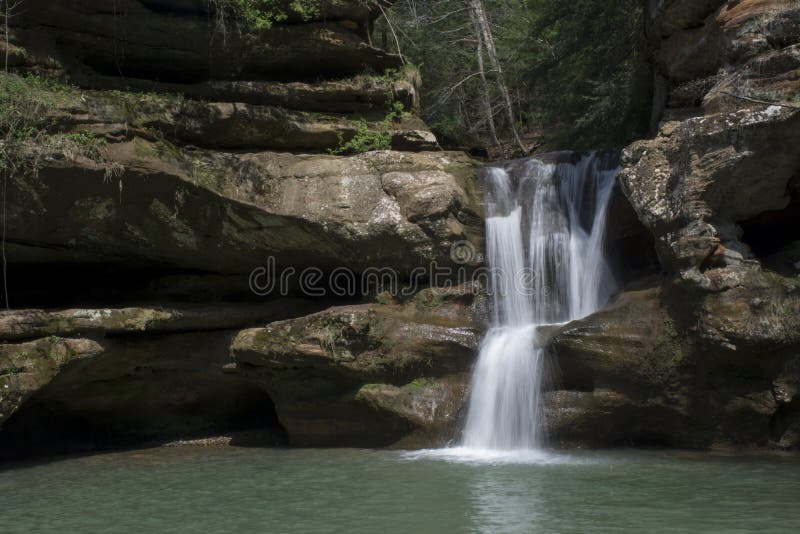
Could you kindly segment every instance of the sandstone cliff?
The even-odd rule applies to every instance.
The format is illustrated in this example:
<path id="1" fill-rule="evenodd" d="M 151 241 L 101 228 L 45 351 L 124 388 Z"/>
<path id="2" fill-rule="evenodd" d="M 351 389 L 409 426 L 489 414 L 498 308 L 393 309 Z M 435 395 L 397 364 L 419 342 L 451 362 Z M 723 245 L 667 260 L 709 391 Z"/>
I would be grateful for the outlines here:
<path id="1" fill-rule="evenodd" d="M 393 268 L 402 281 L 418 266 L 453 265 L 451 246 L 464 241 L 479 250 L 483 226 L 473 163 L 465 154 L 444 152 L 418 115 L 418 75 L 397 57 L 371 45 L 370 30 L 380 10 L 356 1 L 320 2 L 314 13 L 295 13 L 290 2 L 270 28 L 254 29 L 219 2 L 200 0 L 126 0 L 114 2 L 26 0 L 25 9 L 10 19 L 9 72 L 0 76 L 7 195 L 5 241 L 10 311 L 0 313 L 0 452 L 11 455 L 91 449 L 220 434 L 257 435 L 263 443 L 389 444 L 418 432 L 419 442 L 434 443 L 452 434 L 480 321 L 473 317 L 468 302 L 417 308 L 418 301 L 377 304 L 380 287 L 339 299 L 302 295 L 295 280 L 282 295 L 253 295 L 249 275 L 272 258 L 276 269 L 335 271 L 346 267 L 357 281 L 368 267 Z M 255 358 L 266 349 L 259 329 L 268 324 L 269 358 Z M 276 335 L 283 325 L 297 325 L 290 338 Z M 356 306 L 311 315 L 334 304 Z M 283 360 L 306 354 L 283 372 Z M 432 432 L 433 419 L 450 425 Z M 321 321 L 322 338 L 309 325 Z M 453 398 L 451 410 L 439 398 Z M 402 344 L 404 358 L 393 357 Z"/>

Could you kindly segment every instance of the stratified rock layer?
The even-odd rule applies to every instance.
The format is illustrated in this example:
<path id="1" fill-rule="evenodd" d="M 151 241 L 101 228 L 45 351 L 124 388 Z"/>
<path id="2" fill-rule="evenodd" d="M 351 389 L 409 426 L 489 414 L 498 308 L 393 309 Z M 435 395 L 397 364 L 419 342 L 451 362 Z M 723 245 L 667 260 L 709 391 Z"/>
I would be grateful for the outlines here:
<path id="1" fill-rule="evenodd" d="M 336 305 L 374 301 L 381 284 L 362 285 L 370 268 L 393 272 L 394 282 L 407 281 L 416 268 L 461 266 L 450 256 L 454 243 L 475 251 L 482 247 L 483 221 L 475 187 L 475 163 L 463 154 L 440 151 L 434 135 L 419 118 L 418 73 L 397 56 L 372 46 L 369 33 L 381 7 L 354 1 L 320 2 L 318 12 L 298 14 L 290 1 L 280 4 L 285 16 L 266 29 L 256 29 L 224 4 L 201 0 L 31 1 L 10 21 L 9 44 L 2 43 L 11 72 L 0 75 L 0 98 L 23 122 L 2 126 L 15 129 L 6 194 L 5 243 L 10 304 L 24 308 L 0 313 L 0 458 L 123 446 L 198 437 L 256 432 L 258 443 L 290 442 L 364 445 L 437 440 L 454 433 L 477 333 L 473 324 L 415 309 L 416 303 L 333 309 L 324 316 L 307 314 Z M 318 391 L 290 371 L 279 376 L 271 356 L 259 357 L 260 343 L 244 349 L 251 328 L 295 325 L 291 337 L 266 336 L 270 346 L 301 355 L 317 339 L 296 348 L 294 339 L 312 335 L 319 322 L 340 325 L 330 341 L 375 362 L 375 367 L 341 364 L 336 356 L 324 370 L 303 370 L 325 387 Z M 283 293 L 308 297 L 298 278 L 305 271 L 347 273 L 358 287 L 353 294 L 311 299 L 277 299 Z M 268 286 L 284 272 L 295 276 L 265 295 L 249 275 L 268 266 L 259 280 Z M 341 399 L 326 407 L 322 399 L 342 383 Z"/>

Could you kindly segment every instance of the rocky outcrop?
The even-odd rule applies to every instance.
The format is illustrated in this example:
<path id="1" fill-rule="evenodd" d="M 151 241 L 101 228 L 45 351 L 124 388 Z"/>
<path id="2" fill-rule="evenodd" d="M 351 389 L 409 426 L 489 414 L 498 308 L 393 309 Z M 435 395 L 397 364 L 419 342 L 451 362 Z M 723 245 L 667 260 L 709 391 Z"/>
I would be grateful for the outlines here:
<path id="1" fill-rule="evenodd" d="M 66 159 L 59 149 L 46 153 L 36 175 L 10 180 L 7 237 L 13 261 L 24 263 L 99 263 L 180 268 L 226 273 L 248 273 L 274 257 L 279 266 L 330 268 L 347 267 L 357 273 L 370 266 L 391 267 L 402 273 L 435 260 L 448 265 L 452 242 L 480 239 L 481 225 L 478 207 L 470 189 L 471 163 L 460 154 L 435 153 L 415 154 L 384 151 L 349 157 L 256 153 L 231 153 L 180 149 L 166 143 L 136 139 L 104 146 L 104 162 L 82 158 Z"/>
<path id="2" fill-rule="evenodd" d="M 410 303 L 337 307 L 317 314 L 239 332 L 231 348 L 239 372 L 264 388 L 275 402 L 277 414 L 293 445 L 312 446 L 336 445 L 417 447 L 442 445 L 456 436 L 466 397 L 469 373 L 480 336 L 480 312 L 468 287 L 449 291 L 431 289 L 422 292 Z"/>
<path id="3" fill-rule="evenodd" d="M 1 75 L 0 105 L 22 113 L 0 115 L 6 141 L 1 150 L 9 169 L 5 232 L 11 302 L 28 308 L 0 313 L 0 452 L 7 455 L 82 450 L 254 431 L 264 443 L 410 447 L 442 445 L 457 436 L 485 310 L 471 286 L 388 295 L 378 280 L 352 295 L 260 301 L 247 275 L 268 261 L 292 274 L 314 266 L 327 275 L 345 267 L 359 286 L 370 268 L 392 267 L 401 282 L 430 283 L 414 275 L 417 266 L 478 267 L 483 225 L 473 162 L 463 154 L 438 151 L 435 138 L 417 116 L 419 75 L 370 43 L 369 31 L 378 12 L 358 2 L 321 2 L 318 12 L 298 14 L 288 1 L 270 29 L 256 26 L 204 0 L 28 1 L 25 12 L 12 20 L 8 56 L 12 73 Z M 605 311 L 548 331 L 553 381 L 544 396 L 546 426 L 553 443 L 568 446 L 665 445 L 686 447 L 753 446 L 800 447 L 799 237 L 800 187 L 797 2 L 657 0 L 649 3 L 648 36 L 664 97 L 662 121 L 654 138 L 633 143 L 622 155 L 621 193 L 611 203 L 611 245 L 626 258 L 619 274 L 630 283 Z M 297 294 L 296 280 L 280 290 Z"/>
<path id="4" fill-rule="evenodd" d="M 800 354 L 797 239 L 800 124 L 797 48 L 800 43 L 800 6 L 790 1 L 765 2 L 760 0 L 686 2 L 677 0 L 651 2 L 648 29 L 655 65 L 669 88 L 662 120 L 655 138 L 636 142 L 624 150 L 619 183 L 642 223 L 651 231 L 665 279 L 651 281 L 649 289 L 626 291 L 610 309 L 566 326 L 553 342 L 553 365 L 562 371 L 547 399 L 549 427 L 555 442 L 596 446 L 650 444 L 690 447 L 737 446 L 798 447 L 797 391 L 800 381 L 795 368 Z"/>
<path id="5" fill-rule="evenodd" d="M 249 26 L 221 3 L 131 0 L 107 6 L 73 0 L 35 3 L 13 20 L 12 33 L 16 72 L 34 77 L 7 75 L 2 80 L 4 98 L 25 114 L 13 163 L 19 170 L 9 184 L 9 221 L 7 231 L 12 270 L 28 264 L 121 265 L 136 268 L 199 270 L 224 274 L 248 273 L 273 256 L 281 267 L 351 268 L 357 273 L 370 266 L 395 267 L 401 274 L 432 261 L 447 265 L 452 243 L 467 240 L 480 247 L 482 224 L 474 188 L 473 163 L 462 154 L 437 152 L 436 139 L 416 115 L 418 75 L 411 69 L 395 70 L 398 59 L 370 46 L 366 30 L 378 13 L 356 2 L 319 3 L 319 11 L 298 17 L 289 2 L 269 30 Z M 314 38 L 340 30 L 348 35 L 335 41 L 334 61 Z M 326 152 L 347 152 L 355 138 L 354 150 L 390 146 L 395 149 L 337 158 Z M 237 29 L 221 36 L 223 22 Z M 304 68 L 314 83 L 293 69 Z M 169 77 L 159 69 L 169 64 Z M 356 62 L 348 53 L 365 56 Z M 42 76 L 57 76 L 66 84 Z"/>
<path id="6" fill-rule="evenodd" d="M 714 267 L 745 265 L 754 258 L 737 225 L 762 213 L 786 208 L 791 201 L 792 181 L 800 167 L 800 155 L 793 148 L 800 140 L 800 110 L 770 105 L 764 109 L 745 109 L 665 123 L 655 140 L 634 143 L 626 152 L 626 167 L 621 178 L 625 190 L 642 220 L 655 235 L 661 264 L 670 271 L 709 286 L 701 272 Z"/>
<path id="7" fill-rule="evenodd" d="M 662 266 L 690 283 L 709 289 L 726 289 L 715 284 L 727 276 L 706 276 L 705 271 L 723 268 L 740 269 L 758 266 L 742 228 L 761 214 L 791 209 L 800 169 L 800 156 L 794 148 L 800 139 L 800 91 L 797 52 L 800 40 L 800 6 L 790 1 L 745 0 L 738 2 L 662 2 L 652 7 L 653 18 L 649 27 L 657 66 L 672 86 L 663 122 L 655 139 L 635 143 L 625 151 L 621 183 L 640 218 L 655 236 Z"/>
<path id="8" fill-rule="evenodd" d="M 739 289 L 707 296 L 699 302 L 674 301 L 658 287 L 626 293 L 607 310 L 566 326 L 553 342 L 554 360 L 561 373 L 555 390 L 546 396 L 551 434 L 561 445 L 664 445 L 680 447 L 755 446 L 797 447 L 800 443 L 791 429 L 797 424 L 794 405 L 798 381 L 797 356 L 800 297 L 798 280 L 786 279 L 772 273 L 752 271 Z"/>
<path id="9" fill-rule="evenodd" d="M 431 150 L 439 148 L 435 138 L 419 118 L 410 113 L 402 113 L 393 120 L 385 121 L 388 93 L 411 101 L 415 92 L 402 90 L 411 86 L 398 80 L 378 79 L 372 83 L 366 79 L 340 82 L 341 88 L 330 82 L 326 84 L 333 93 L 331 107 L 347 108 L 350 104 L 358 113 L 327 113 L 305 109 L 301 99 L 307 95 L 314 103 L 309 84 L 298 83 L 291 87 L 277 87 L 268 83 L 242 83 L 203 85 L 197 89 L 208 89 L 207 94 L 213 98 L 213 87 L 218 87 L 231 99 L 238 97 L 257 102 L 229 101 L 217 102 L 185 98 L 182 94 L 84 90 L 67 86 L 31 87 L 36 93 L 33 98 L 42 103 L 39 120 L 51 129 L 96 136 L 109 140 L 125 140 L 134 136 L 165 139 L 175 143 L 209 148 L 283 150 L 311 152 L 325 152 L 336 148 L 340 139 L 352 139 L 363 125 L 370 131 L 384 133 L 395 148 L 411 150 Z M 354 93 L 363 88 L 367 102 L 348 102 L 347 91 Z M 382 92 L 382 101 L 376 101 L 373 87 Z M 271 93 L 258 91 L 266 84 Z M 279 105 L 264 104 L 272 101 Z"/>

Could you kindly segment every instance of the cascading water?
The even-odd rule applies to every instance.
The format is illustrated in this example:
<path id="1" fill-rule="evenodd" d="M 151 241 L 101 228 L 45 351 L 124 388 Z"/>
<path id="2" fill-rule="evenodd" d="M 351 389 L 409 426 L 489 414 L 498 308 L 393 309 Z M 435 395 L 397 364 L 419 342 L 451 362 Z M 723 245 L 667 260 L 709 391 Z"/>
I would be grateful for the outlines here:
<path id="1" fill-rule="evenodd" d="M 537 329 L 542 325 L 567 322 L 588 315 L 605 305 L 616 287 L 604 250 L 606 217 L 617 170 L 606 155 L 584 155 L 576 162 L 546 163 L 539 159 L 529 159 L 502 167 L 489 167 L 487 185 L 487 255 L 492 274 L 494 313 L 491 327 L 483 341 L 472 381 L 472 389 L 463 446 L 468 449 L 515 450 L 539 448 L 542 428 L 539 414 L 540 391 L 543 385 L 543 347 L 537 340 Z"/>

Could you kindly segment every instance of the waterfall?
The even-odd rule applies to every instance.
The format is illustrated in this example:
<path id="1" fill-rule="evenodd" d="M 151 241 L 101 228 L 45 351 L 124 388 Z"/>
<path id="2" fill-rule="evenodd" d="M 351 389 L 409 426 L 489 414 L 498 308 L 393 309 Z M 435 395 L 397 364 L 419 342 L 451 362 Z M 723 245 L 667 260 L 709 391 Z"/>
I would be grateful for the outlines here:
<path id="1" fill-rule="evenodd" d="M 487 256 L 492 275 L 493 318 L 491 326 L 482 343 L 474 372 L 463 446 L 469 449 L 517 450 L 538 448 L 542 443 L 539 399 L 542 387 L 544 346 L 538 339 L 537 330 L 542 325 L 566 322 L 586 316 L 604 306 L 616 287 L 604 250 L 606 218 L 617 169 L 608 155 L 594 154 L 579 156 L 567 154 L 574 161 L 547 163 L 542 159 L 531 158 L 488 169 L 486 203 Z M 555 156 L 556 160 L 565 158 L 563 153 Z"/>

